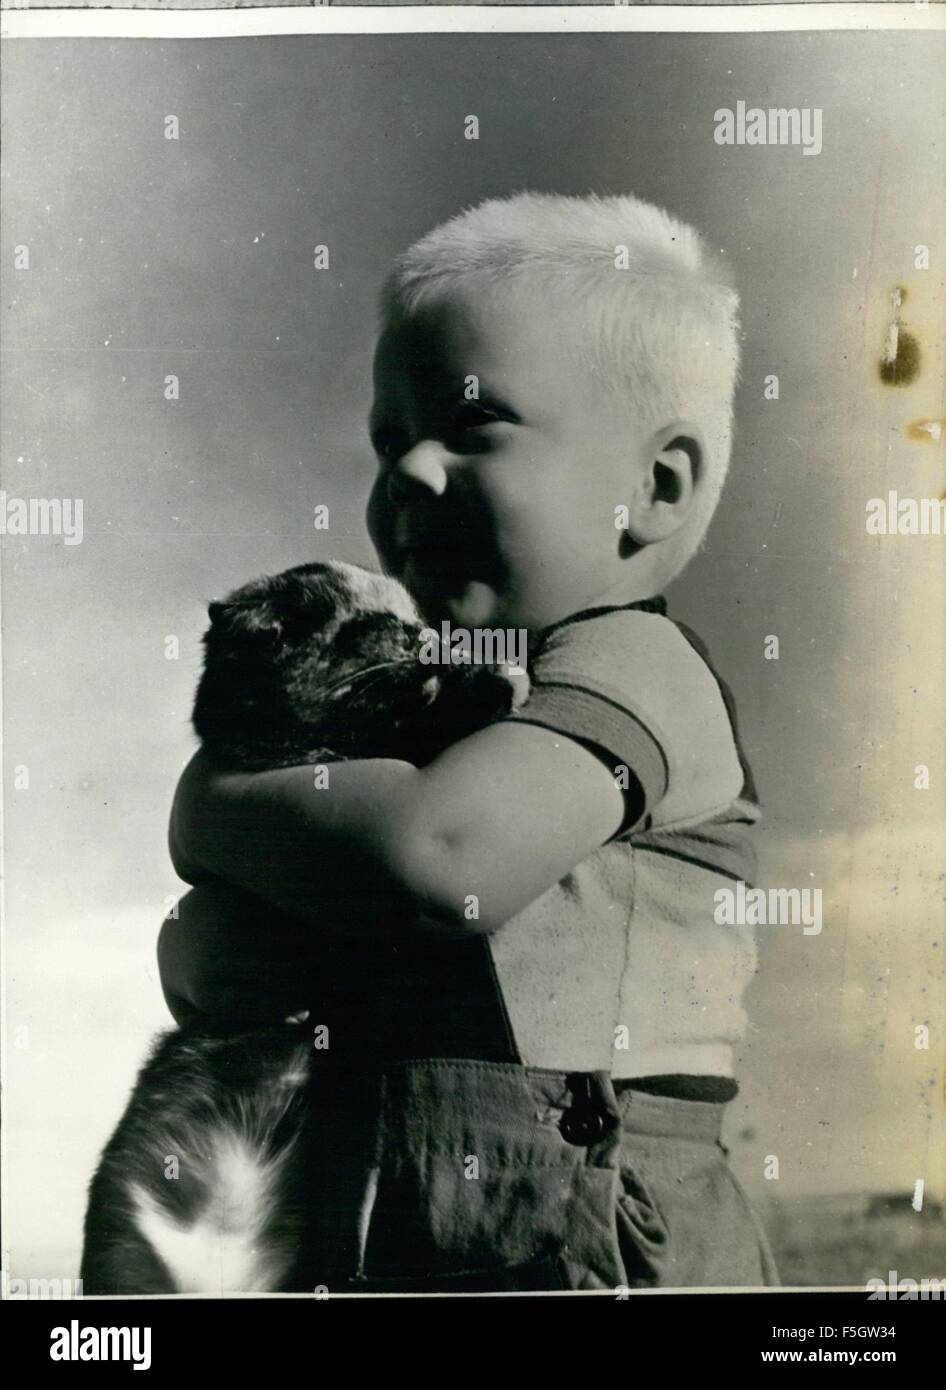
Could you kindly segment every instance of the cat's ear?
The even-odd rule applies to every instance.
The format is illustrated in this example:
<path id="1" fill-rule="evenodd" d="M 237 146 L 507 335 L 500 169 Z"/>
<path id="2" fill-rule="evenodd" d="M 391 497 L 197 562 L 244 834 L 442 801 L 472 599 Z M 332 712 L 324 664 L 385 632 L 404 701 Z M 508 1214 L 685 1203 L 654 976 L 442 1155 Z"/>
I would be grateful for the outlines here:
<path id="1" fill-rule="evenodd" d="M 208 611 L 212 629 L 222 635 L 234 636 L 245 635 L 278 638 L 282 635 L 283 625 L 274 605 L 262 598 L 248 601 L 214 601 L 209 604 Z"/>

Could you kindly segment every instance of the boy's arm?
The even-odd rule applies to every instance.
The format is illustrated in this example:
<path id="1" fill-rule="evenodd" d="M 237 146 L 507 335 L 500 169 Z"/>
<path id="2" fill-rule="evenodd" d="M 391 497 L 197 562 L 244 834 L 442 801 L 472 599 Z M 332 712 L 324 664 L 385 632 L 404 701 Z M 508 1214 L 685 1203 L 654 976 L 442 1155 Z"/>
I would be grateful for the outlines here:
<path id="1" fill-rule="evenodd" d="M 328 765 L 328 787 L 318 788 L 311 765 L 250 774 L 216 772 L 199 753 L 182 776 L 172 816 L 171 851 L 177 872 L 194 883 L 209 873 L 250 890 L 296 916 L 315 922 L 347 914 L 384 932 L 386 919 L 377 913 L 378 898 L 390 897 L 417 926 L 459 937 L 494 930 L 553 885 L 627 823 L 633 792 L 621 791 L 603 754 L 545 727 L 510 721 L 491 726 L 454 745 L 422 770 L 394 760 L 362 760 Z M 373 914 L 354 910 L 368 899 L 376 904 Z"/>

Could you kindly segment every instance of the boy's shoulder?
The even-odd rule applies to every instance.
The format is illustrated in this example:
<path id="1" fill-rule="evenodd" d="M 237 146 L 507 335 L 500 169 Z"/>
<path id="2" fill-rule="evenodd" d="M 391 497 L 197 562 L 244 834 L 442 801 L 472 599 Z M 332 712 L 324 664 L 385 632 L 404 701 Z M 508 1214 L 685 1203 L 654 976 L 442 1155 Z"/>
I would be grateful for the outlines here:
<path id="1" fill-rule="evenodd" d="M 575 615 L 548 629 L 539 642 L 533 662 L 537 680 L 543 684 L 569 682 L 598 687 L 604 695 L 649 704 L 658 702 L 701 709 L 707 694 L 719 685 L 707 653 L 696 636 L 667 616 L 665 600 L 654 599 L 623 606 L 589 610 Z"/>
<path id="2" fill-rule="evenodd" d="M 754 796 L 750 774 L 740 751 L 732 697 L 713 667 L 705 647 L 693 633 L 667 616 L 665 600 L 654 599 L 625 606 L 591 609 L 546 629 L 532 657 L 532 696 L 518 717 L 556 729 L 593 744 L 613 758 L 616 773 L 626 763 L 644 789 L 651 822 L 666 826 L 693 822 L 720 814 L 740 797 Z"/>

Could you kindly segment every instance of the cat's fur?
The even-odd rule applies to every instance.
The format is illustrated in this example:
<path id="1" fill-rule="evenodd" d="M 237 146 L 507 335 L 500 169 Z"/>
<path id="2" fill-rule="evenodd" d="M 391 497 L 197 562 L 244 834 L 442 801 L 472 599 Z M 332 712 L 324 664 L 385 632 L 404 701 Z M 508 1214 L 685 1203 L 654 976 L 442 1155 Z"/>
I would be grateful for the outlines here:
<path id="1" fill-rule="evenodd" d="M 163 1034 L 155 1045 L 91 1184 L 81 1273 L 85 1294 L 222 1293 L 309 1290 L 318 1278 L 318 1252 L 312 1248 L 311 1215 L 318 1201 L 313 1163 L 324 1137 L 311 1087 L 320 1059 L 310 1030 L 332 1001 L 311 999 L 309 1017 L 233 1035 L 208 1026 Z M 420 662 L 422 623 L 406 590 L 393 580 L 341 563 L 317 563 L 251 583 L 210 607 L 211 625 L 205 637 L 205 667 L 195 701 L 194 726 L 209 757 L 223 769 L 254 770 L 359 757 L 394 757 L 421 765 L 451 743 L 509 712 L 527 695 L 528 681 L 487 667 L 426 665 Z M 383 955 L 373 982 L 374 1018 L 397 983 L 397 957 Z M 402 1005 L 397 1027 L 411 1014 Z"/>

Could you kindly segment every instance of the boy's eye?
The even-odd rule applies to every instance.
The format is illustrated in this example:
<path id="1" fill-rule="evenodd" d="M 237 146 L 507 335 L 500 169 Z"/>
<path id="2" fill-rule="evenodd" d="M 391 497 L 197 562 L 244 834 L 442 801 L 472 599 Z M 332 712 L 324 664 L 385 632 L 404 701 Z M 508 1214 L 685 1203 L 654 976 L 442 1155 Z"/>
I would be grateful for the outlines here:
<path id="1" fill-rule="evenodd" d="M 464 401 L 457 408 L 455 415 L 456 421 L 466 427 L 472 427 L 497 421 L 501 418 L 500 414 L 495 410 L 475 401 Z"/>
<path id="2" fill-rule="evenodd" d="M 456 437 L 469 436 L 469 432 L 502 421 L 505 417 L 498 411 L 475 401 L 463 401 L 455 410 L 448 426 L 448 433 Z"/>
<path id="3" fill-rule="evenodd" d="M 499 422 L 515 420 L 512 415 L 476 401 L 462 401 L 449 411 L 431 433 L 438 434 L 449 447 L 462 447 L 468 451 L 476 446 L 476 438 L 471 432 Z M 392 427 L 380 427 L 372 433 L 372 445 L 377 458 L 383 462 L 395 462 L 413 447 L 412 440 L 403 430 Z"/>

